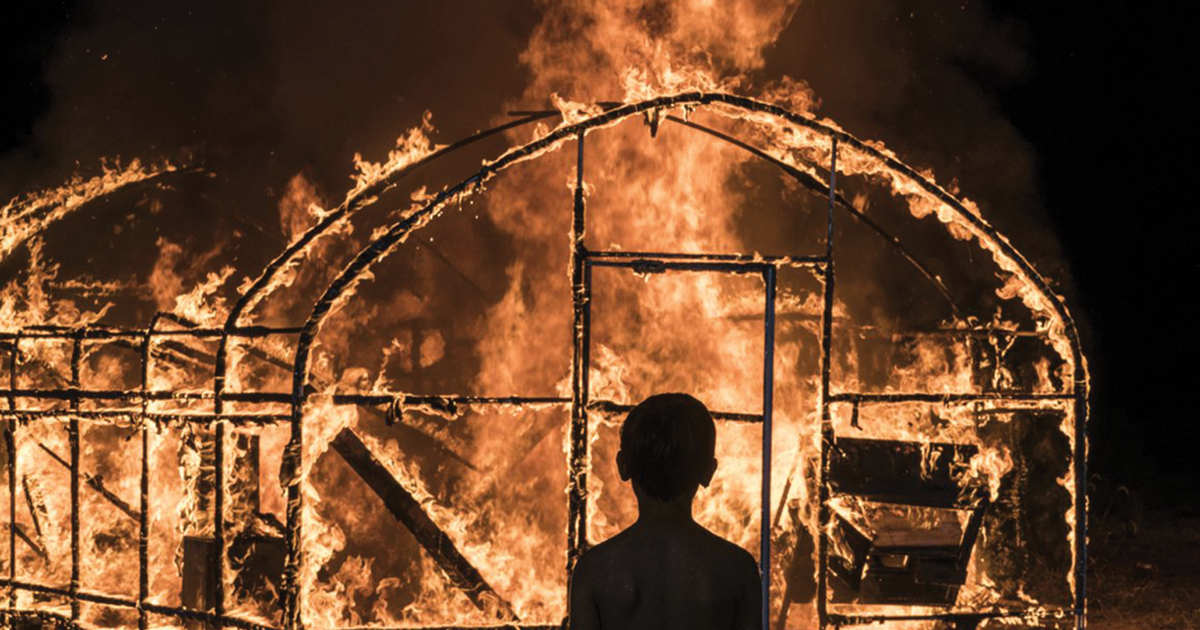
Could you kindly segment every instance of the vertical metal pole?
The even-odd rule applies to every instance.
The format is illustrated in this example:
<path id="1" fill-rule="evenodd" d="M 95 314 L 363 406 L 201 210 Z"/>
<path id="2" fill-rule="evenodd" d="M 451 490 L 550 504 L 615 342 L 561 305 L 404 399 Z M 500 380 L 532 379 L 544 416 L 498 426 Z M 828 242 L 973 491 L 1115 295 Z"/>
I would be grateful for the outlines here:
<path id="1" fill-rule="evenodd" d="M 71 553 L 70 604 L 72 621 L 78 621 L 80 617 L 80 603 L 77 597 L 81 582 L 80 505 L 80 427 L 77 415 L 71 414 L 69 421 L 68 431 L 70 455 L 70 486 L 71 524 L 70 535 Z M 80 385 L 80 366 L 82 342 L 79 332 L 75 334 L 72 343 L 71 370 L 71 382 L 72 396 L 69 403 L 70 411 L 78 411 L 80 407 L 78 392 Z"/>
<path id="2" fill-rule="evenodd" d="M 5 444 L 8 455 L 7 465 L 9 498 L 8 504 L 9 514 L 9 541 L 8 545 L 9 563 L 9 606 L 10 610 L 15 607 L 16 593 L 15 583 L 16 577 L 16 562 L 15 541 L 16 519 L 16 480 L 17 468 L 16 464 L 15 431 L 16 417 L 14 416 L 6 421 L 4 433 Z"/>
<path id="3" fill-rule="evenodd" d="M 587 482 L 588 418 L 587 414 L 589 358 L 588 354 L 590 318 L 590 266 L 587 262 L 587 252 L 584 242 L 586 224 L 583 192 L 584 134 L 580 132 L 577 143 L 577 169 L 573 211 L 571 268 L 573 309 L 574 313 L 573 332 L 572 400 L 569 451 L 569 513 L 567 570 L 569 576 L 578 557 L 587 548 Z"/>
<path id="4" fill-rule="evenodd" d="M 8 406 L 10 410 L 16 410 L 17 408 L 15 395 L 12 392 L 16 391 L 19 382 L 18 373 L 18 363 L 20 359 L 19 345 L 21 341 L 21 334 L 18 332 L 13 339 L 13 344 L 10 353 L 9 394 L 7 398 Z"/>
<path id="5" fill-rule="evenodd" d="M 286 548 L 287 556 L 283 581 L 284 587 L 284 607 L 283 628 L 290 630 L 297 630 L 303 627 L 301 608 L 301 547 L 302 493 L 299 480 L 291 479 L 287 488 L 285 520 Z M 300 461 L 288 462 L 286 458 L 300 460 L 302 448 L 302 430 L 297 426 L 302 422 L 296 416 L 303 415 L 302 403 L 293 401 L 295 409 L 292 423 L 290 440 L 285 454 L 285 466 L 291 471 L 290 475 L 300 475 Z"/>
<path id="6" fill-rule="evenodd" d="M 224 413 L 223 392 L 226 381 L 229 333 L 235 322 L 229 321 L 223 331 L 219 342 L 214 373 L 214 414 L 218 417 L 215 431 L 214 456 L 214 548 L 217 555 L 214 591 L 214 602 L 208 602 L 217 616 L 223 616 L 226 608 L 225 586 L 227 566 L 226 541 L 225 502 L 226 476 L 225 472 L 226 440 L 229 424 L 220 417 Z"/>
<path id="7" fill-rule="evenodd" d="M 827 532 L 830 519 L 829 503 L 830 497 L 828 482 L 829 449 L 834 438 L 829 400 L 830 392 L 832 349 L 832 316 L 834 304 L 834 265 L 833 256 L 834 234 L 834 213 L 838 140 L 836 134 L 832 138 L 825 262 L 823 270 L 824 279 L 821 346 L 821 444 L 818 491 L 819 547 L 817 604 L 818 608 L 819 627 L 824 630 L 828 622 L 827 582 L 829 541 Z"/>
<path id="8" fill-rule="evenodd" d="M 216 615 L 223 618 L 225 611 L 225 579 L 227 564 L 226 552 L 225 491 L 226 480 L 225 469 L 225 450 L 228 422 L 218 419 L 215 433 L 214 456 L 215 479 L 214 528 L 214 550 L 217 555 L 214 591 L 214 602 L 210 603 Z M 214 402 L 219 415 L 221 406 L 220 398 Z"/>
<path id="9" fill-rule="evenodd" d="M 1084 630 L 1086 626 L 1086 584 L 1087 550 L 1086 546 L 1088 533 L 1087 512 L 1087 445 L 1086 422 L 1088 410 L 1087 393 L 1088 384 L 1084 372 L 1085 368 L 1081 357 L 1077 356 L 1076 360 L 1074 389 L 1075 459 L 1075 538 L 1076 556 L 1075 579 L 1076 586 L 1075 599 L 1076 630 Z"/>
<path id="10" fill-rule="evenodd" d="M 153 333 L 161 313 L 153 317 L 144 337 L 141 350 L 141 362 L 140 387 L 142 395 L 141 404 L 142 412 L 140 432 L 141 444 L 141 465 L 139 485 L 139 530 L 138 551 L 139 571 L 138 594 L 138 630 L 148 630 L 148 616 L 145 605 L 149 595 L 149 553 L 148 549 L 149 527 L 149 466 L 150 450 L 148 420 L 149 401 L 146 395 L 151 367 L 152 345 Z"/>
<path id="11" fill-rule="evenodd" d="M 762 630 L 769 630 L 770 607 L 771 541 L 772 526 L 771 515 L 771 483 L 773 416 L 773 377 L 776 279 L 776 269 L 772 265 L 764 273 L 766 299 L 765 303 L 764 332 L 764 360 L 762 404 L 763 423 L 762 428 L 762 479 L 760 552 L 760 565 L 762 584 Z M 786 599 L 782 605 L 787 606 Z"/>
<path id="12" fill-rule="evenodd" d="M 9 509 L 10 519 L 8 537 L 9 567 L 9 592 L 8 605 L 11 619 L 11 612 L 16 606 L 16 589 L 15 585 L 17 561 L 15 539 L 16 541 L 16 475 L 18 474 L 16 444 L 15 438 L 17 419 L 15 414 L 6 422 L 5 436 L 8 453 L 7 469 L 9 480 Z M 10 363 L 9 386 L 10 392 L 17 390 L 20 335 L 19 333 L 13 337 L 13 344 L 10 356 Z M 8 408 L 13 411 L 17 409 L 15 396 L 11 394 L 8 397 Z"/>
<path id="13" fill-rule="evenodd" d="M 302 535 L 303 513 L 303 496 L 301 474 L 303 463 L 303 422 L 305 395 L 303 390 L 304 380 L 302 367 L 307 359 L 307 353 L 315 332 L 302 333 L 297 345 L 297 352 L 293 376 L 292 412 L 290 438 L 284 453 L 284 466 L 289 477 L 286 492 L 285 526 L 287 555 L 284 576 L 284 603 L 283 626 L 289 630 L 303 629 L 302 593 L 302 582 L 301 575 L 303 562 Z"/>

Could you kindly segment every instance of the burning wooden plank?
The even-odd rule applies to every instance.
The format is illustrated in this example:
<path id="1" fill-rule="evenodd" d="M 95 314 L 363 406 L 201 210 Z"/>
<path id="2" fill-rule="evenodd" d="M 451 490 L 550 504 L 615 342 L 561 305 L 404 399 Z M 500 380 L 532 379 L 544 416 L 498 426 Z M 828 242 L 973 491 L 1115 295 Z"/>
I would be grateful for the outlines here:
<path id="1" fill-rule="evenodd" d="M 431 519 L 411 493 L 402 486 L 353 430 L 347 428 L 342 430 L 331 442 L 332 446 L 373 491 L 377 494 L 397 520 L 409 530 L 417 541 L 430 555 L 454 586 L 461 590 L 481 611 L 493 613 L 502 621 L 514 622 L 518 619 L 510 604 L 493 590 L 476 568 L 462 555 L 448 535 Z"/>
<path id="2" fill-rule="evenodd" d="M 832 448 L 828 471 L 830 487 L 834 492 L 858 496 L 873 501 L 943 508 L 951 508 L 973 503 L 973 493 L 964 493 L 957 480 L 967 468 L 969 460 L 978 453 L 978 448 L 972 445 L 935 443 L 923 444 L 908 442 L 854 438 L 839 438 Z"/>
<path id="3" fill-rule="evenodd" d="M 101 475 L 92 475 L 85 472 L 82 476 L 82 480 L 111 504 L 132 519 L 136 520 L 140 519 L 140 511 L 118 496 L 106 486 Z M 52 459 L 70 470 L 70 463 L 45 445 L 40 442 L 36 444 Z"/>
<path id="4" fill-rule="evenodd" d="M 24 528 L 19 524 L 13 523 L 4 523 L 4 529 L 10 529 L 15 533 L 16 537 L 24 542 L 39 556 L 44 560 L 48 560 L 48 555 L 43 546 L 26 532 Z"/>
<path id="5" fill-rule="evenodd" d="M 909 442 L 840 437 L 830 450 L 828 486 L 836 493 L 889 506 L 868 519 L 859 507 L 853 515 L 836 512 L 832 539 L 841 552 L 830 555 L 830 572 L 839 579 L 833 582 L 833 601 L 856 601 L 861 603 L 950 606 L 956 602 L 960 587 L 967 582 L 967 568 L 989 501 L 980 487 L 959 485 L 971 459 L 980 451 L 975 445 Z M 958 509 L 971 511 L 965 524 L 949 514 Z"/>
<path id="6" fill-rule="evenodd" d="M 40 546 L 44 547 L 41 543 L 43 540 L 43 534 L 41 524 L 44 521 L 48 521 L 48 513 L 42 493 L 38 484 L 27 475 L 22 475 L 21 480 L 27 505 L 36 536 Z"/>

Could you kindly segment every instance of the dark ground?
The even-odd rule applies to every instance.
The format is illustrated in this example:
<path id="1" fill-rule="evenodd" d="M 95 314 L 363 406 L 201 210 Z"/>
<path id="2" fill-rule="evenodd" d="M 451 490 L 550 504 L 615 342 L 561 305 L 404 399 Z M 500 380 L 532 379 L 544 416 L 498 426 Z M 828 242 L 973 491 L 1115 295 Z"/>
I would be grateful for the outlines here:
<path id="1" fill-rule="evenodd" d="M 1200 537 L 1200 500 L 1194 493 L 1194 478 L 1189 476 L 1171 477 L 1164 476 L 1154 490 L 1133 490 L 1120 486 L 1107 486 L 1094 493 L 1089 577 L 1090 601 L 1089 627 L 1099 630 L 1169 629 L 1192 630 L 1200 628 Z"/>

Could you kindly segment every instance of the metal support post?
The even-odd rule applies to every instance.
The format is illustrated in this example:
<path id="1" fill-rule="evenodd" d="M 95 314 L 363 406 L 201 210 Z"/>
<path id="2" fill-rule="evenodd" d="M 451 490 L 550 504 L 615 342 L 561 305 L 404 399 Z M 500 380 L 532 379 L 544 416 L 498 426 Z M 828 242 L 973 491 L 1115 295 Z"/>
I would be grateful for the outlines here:
<path id="1" fill-rule="evenodd" d="M 771 516 L 771 487 L 772 445 L 774 338 L 776 283 L 776 268 L 770 265 L 764 273 L 765 293 L 763 387 L 762 398 L 762 477 L 760 553 L 760 566 L 762 585 L 762 630 L 769 630 L 770 608 L 771 544 L 772 527 Z"/>
<path id="2" fill-rule="evenodd" d="M 590 304 L 590 267 L 587 260 L 587 251 L 584 243 L 586 226 L 583 181 L 584 155 L 584 133 L 579 133 L 577 141 L 577 167 L 572 226 L 572 271 L 573 337 L 572 396 L 569 453 L 569 513 L 567 570 L 569 575 L 577 559 L 587 549 L 588 431 L 588 419 Z"/>
<path id="3" fill-rule="evenodd" d="M 828 475 L 829 471 L 829 451 L 834 438 L 830 406 L 830 394 L 832 347 L 832 325 L 834 302 L 834 213 L 836 194 L 836 167 L 838 140 L 835 134 L 832 138 L 826 242 L 826 263 L 823 270 L 824 279 L 821 346 L 821 446 L 818 489 L 819 549 L 817 602 L 819 627 L 824 630 L 828 623 L 828 586 L 827 582 L 829 542 L 828 529 L 830 519 Z"/>

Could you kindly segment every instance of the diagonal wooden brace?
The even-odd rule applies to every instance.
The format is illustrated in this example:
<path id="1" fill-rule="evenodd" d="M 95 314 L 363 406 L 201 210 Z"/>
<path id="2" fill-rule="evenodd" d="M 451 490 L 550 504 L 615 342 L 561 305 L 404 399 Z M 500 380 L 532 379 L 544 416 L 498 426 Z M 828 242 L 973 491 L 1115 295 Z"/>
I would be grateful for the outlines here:
<path id="1" fill-rule="evenodd" d="M 494 591 L 479 572 L 459 551 L 447 534 L 432 520 L 413 496 L 388 470 L 352 429 L 343 429 L 331 442 L 334 449 L 379 497 L 395 518 L 411 532 L 416 540 L 430 555 L 453 585 L 459 589 L 482 611 L 495 614 L 499 621 L 516 622 L 518 618 L 509 603 Z"/>

